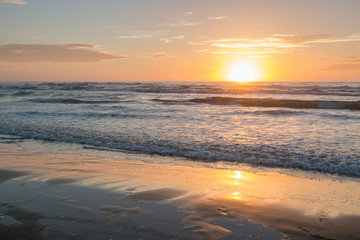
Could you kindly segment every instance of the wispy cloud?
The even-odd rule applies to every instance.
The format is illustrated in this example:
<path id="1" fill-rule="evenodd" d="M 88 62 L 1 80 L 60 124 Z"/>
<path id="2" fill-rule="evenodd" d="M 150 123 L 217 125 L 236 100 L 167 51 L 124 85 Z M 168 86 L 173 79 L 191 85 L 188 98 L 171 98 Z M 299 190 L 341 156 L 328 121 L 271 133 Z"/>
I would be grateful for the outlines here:
<path id="1" fill-rule="evenodd" d="M 2 2 L 6 3 L 19 4 L 25 4 L 27 3 L 21 0 L 0 0 L 0 4 Z"/>
<path id="2" fill-rule="evenodd" d="M 167 28 L 162 25 L 162 27 L 158 27 L 160 26 L 158 25 L 154 26 L 146 27 L 143 29 L 136 29 L 126 28 L 118 29 L 118 34 L 117 38 L 126 40 L 127 39 L 158 39 L 165 38 L 172 35 L 180 35 L 179 31 L 175 29 L 171 29 Z"/>
<path id="3" fill-rule="evenodd" d="M 279 51 L 211 51 L 208 49 L 206 49 L 206 52 L 214 54 L 227 54 L 225 55 L 234 54 L 243 54 L 250 55 L 252 57 L 262 57 L 263 55 L 279 53 L 283 53 Z M 203 52 L 205 52 L 204 50 Z"/>
<path id="4" fill-rule="evenodd" d="M 337 61 L 336 63 L 328 65 L 322 68 L 321 70 L 332 71 L 343 71 L 352 70 L 356 70 L 360 71 L 360 57 L 358 56 L 351 56 L 344 58 Z"/>
<path id="5" fill-rule="evenodd" d="M 147 54 L 147 57 L 150 58 L 161 58 L 174 57 L 174 54 L 170 54 L 165 52 L 151 52 Z"/>
<path id="6" fill-rule="evenodd" d="M 347 63 L 359 63 L 360 65 L 360 57 L 358 56 L 351 56 L 344 58 L 344 61 Z"/>
<path id="7" fill-rule="evenodd" d="M 327 66 L 322 70 L 335 71 L 340 71 L 355 70 L 360 71 L 360 63 L 356 64 L 338 63 L 340 64 L 335 64 Z"/>
<path id="8" fill-rule="evenodd" d="M 191 11 L 186 11 L 188 12 L 184 12 L 183 15 L 193 15 L 195 13 Z"/>
<path id="9" fill-rule="evenodd" d="M 177 40 L 183 40 L 185 37 L 185 35 L 180 35 L 176 36 L 168 38 L 164 38 L 160 39 L 161 41 L 165 43 L 169 43 Z"/>
<path id="10" fill-rule="evenodd" d="M 20 44 L 0 45 L 0 63 L 18 63 L 31 62 L 35 63 L 48 62 L 56 63 L 75 62 L 97 62 L 105 60 L 111 60 L 129 58 L 128 56 L 124 56 L 111 54 L 100 50 L 96 45 L 90 44 L 79 44 L 75 43 L 73 44 L 55 45 L 33 44 Z"/>
<path id="11" fill-rule="evenodd" d="M 0 68 L 8 68 L 11 66 L 8 64 L 4 64 L 0 62 Z"/>
<path id="12" fill-rule="evenodd" d="M 207 19 L 212 20 L 219 20 L 226 19 L 229 17 L 225 16 L 219 16 L 215 17 L 207 17 Z"/>
<path id="13" fill-rule="evenodd" d="M 123 39 L 141 39 L 152 38 L 153 36 L 152 34 L 146 33 L 133 33 L 135 34 L 123 35 L 118 36 L 118 38 Z"/>
<path id="14" fill-rule="evenodd" d="M 176 27 L 191 26 L 195 26 L 205 24 L 205 22 L 201 21 L 203 22 L 194 22 L 181 19 L 177 21 L 176 22 L 168 23 L 161 24 L 161 26 L 166 27 Z"/>
<path id="15" fill-rule="evenodd" d="M 282 41 L 285 43 L 300 44 L 305 45 L 303 44 L 318 43 L 328 43 L 347 42 L 360 41 L 360 35 L 353 35 L 345 37 L 339 38 L 333 37 L 332 35 L 328 34 L 322 34 L 302 35 L 292 35 L 277 34 L 273 35 L 273 39 Z"/>
<path id="16" fill-rule="evenodd" d="M 262 54 L 283 53 L 290 52 L 297 48 L 311 47 L 311 44 L 320 43 L 330 43 L 349 42 L 360 41 L 360 36 L 356 35 L 340 38 L 335 38 L 328 34 L 295 35 L 287 34 L 276 34 L 269 37 L 264 38 L 260 39 L 238 38 L 219 39 L 207 41 L 204 42 L 211 46 L 216 48 L 216 50 L 208 52 L 215 53 L 245 53 Z"/>

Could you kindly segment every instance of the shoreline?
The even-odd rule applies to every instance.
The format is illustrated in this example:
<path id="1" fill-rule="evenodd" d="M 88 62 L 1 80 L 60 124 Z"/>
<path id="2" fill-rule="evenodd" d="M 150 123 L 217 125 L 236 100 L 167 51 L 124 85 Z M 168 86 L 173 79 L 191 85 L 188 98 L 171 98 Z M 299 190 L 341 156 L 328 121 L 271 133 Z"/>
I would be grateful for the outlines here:
<path id="1" fill-rule="evenodd" d="M 320 173 L 291 170 L 285 171 L 221 163 L 212 164 L 187 161 L 179 161 L 169 158 L 118 153 L 117 158 L 95 157 L 66 154 L 51 154 L 24 152 L 0 148 L 0 189 L 7 194 L 0 197 L 1 207 L 0 229 L 23 226 L 28 229 L 26 222 L 16 221 L 18 217 L 30 216 L 34 236 L 43 236 L 52 239 L 65 239 L 72 234 L 76 236 L 85 236 L 90 225 L 102 233 L 96 237 L 84 239 L 103 239 L 120 236 L 130 239 L 244 239 L 250 236 L 262 239 L 359 239 L 360 209 L 360 182 L 358 178 L 330 176 Z M 61 230 L 64 220 L 69 228 Z M 71 234 L 61 238 L 65 232 Z M 57 213 L 64 212 L 63 218 Z M 105 225 L 112 230 L 107 232 Z"/>

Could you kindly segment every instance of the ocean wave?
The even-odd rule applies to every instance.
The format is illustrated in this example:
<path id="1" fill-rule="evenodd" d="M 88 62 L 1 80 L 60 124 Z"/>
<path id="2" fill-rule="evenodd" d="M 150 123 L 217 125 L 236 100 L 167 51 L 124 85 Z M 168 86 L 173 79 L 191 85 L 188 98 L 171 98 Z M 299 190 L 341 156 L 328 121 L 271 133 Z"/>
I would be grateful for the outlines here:
<path id="1" fill-rule="evenodd" d="M 101 83 L 81 82 L 59 83 L 54 82 L 51 82 L 47 83 L 42 83 L 37 85 L 39 89 L 43 89 L 41 90 L 52 88 L 50 89 L 59 90 L 77 91 L 80 90 L 90 90 L 88 91 L 95 90 L 100 90 L 104 88 Z"/>
<path id="2" fill-rule="evenodd" d="M 0 134 L 15 135 L 24 138 L 30 138 L 38 140 L 54 141 L 77 144 L 81 144 L 86 148 L 92 148 L 100 150 L 125 151 L 130 151 L 134 153 L 149 154 L 186 158 L 190 160 L 214 162 L 218 161 L 242 163 L 258 166 L 288 168 L 323 172 L 327 173 L 345 175 L 360 177 L 360 155 L 347 156 L 342 154 L 326 154 L 321 152 L 307 151 L 303 151 L 299 152 L 288 146 L 274 146 L 257 144 L 251 145 L 244 144 L 226 145 L 209 144 L 208 145 L 191 143 L 186 144 L 177 142 L 152 140 L 147 142 L 140 139 L 127 139 L 126 137 L 96 136 L 79 135 L 72 132 L 54 132 L 42 130 L 41 132 L 32 130 L 6 129 L 0 127 Z"/>
<path id="3" fill-rule="evenodd" d="M 250 115 L 257 116 L 266 115 L 283 117 L 294 116 L 303 116 L 308 115 L 309 117 L 312 116 L 317 116 L 323 118 L 335 119 L 344 120 L 360 120 L 360 116 L 354 116 L 347 114 L 333 114 L 320 112 L 320 113 L 311 112 L 303 111 L 297 111 L 285 110 L 281 109 L 279 110 L 269 110 L 249 111 L 235 111 L 226 113 L 222 113 L 222 115 Z"/>
<path id="4" fill-rule="evenodd" d="M 141 118 L 141 119 L 145 118 L 149 119 L 154 118 L 162 118 L 167 117 L 163 115 L 147 114 L 148 115 L 142 114 L 133 114 L 118 112 L 110 112 L 106 113 L 98 112 L 53 112 L 33 111 L 29 111 L 27 112 L 14 112 L 12 113 L 19 116 L 23 116 L 25 118 L 30 116 L 45 117 L 77 117 L 90 119 L 94 118 L 98 119 L 99 118 L 122 118 L 120 119 L 129 118 Z"/>
<path id="5" fill-rule="evenodd" d="M 30 95 L 34 93 L 33 91 L 19 91 L 17 92 L 12 94 L 12 96 L 23 96 Z"/>
<path id="6" fill-rule="evenodd" d="M 345 120 L 360 120 L 360 116 L 345 115 L 341 114 L 342 115 L 334 114 L 320 114 L 321 117 L 334 119 Z"/>
<path id="7" fill-rule="evenodd" d="M 194 103 L 200 103 L 218 105 L 239 105 L 249 107 L 261 107 L 284 108 L 309 109 L 339 109 L 360 110 L 360 101 L 313 101 L 291 100 L 281 100 L 275 99 L 243 98 L 221 97 L 210 97 L 206 98 L 196 98 L 187 101 Z"/>
<path id="8" fill-rule="evenodd" d="M 104 110 L 114 110 L 107 112 L 95 112 L 97 111 L 89 112 L 51 112 L 37 111 L 15 112 L 11 113 L 19 116 L 23 116 L 25 118 L 30 116 L 47 117 L 73 117 L 88 118 L 89 120 L 95 118 L 99 119 L 100 118 L 117 118 L 122 119 L 126 118 L 143 119 L 154 119 L 169 118 L 171 117 L 170 112 L 168 115 L 152 113 L 143 114 L 141 113 L 126 113 L 129 109 L 125 107 L 118 106 L 109 107 Z M 239 110 L 222 113 L 221 115 L 233 116 L 244 115 L 256 116 L 267 115 L 278 117 L 283 117 L 302 116 L 306 115 L 311 116 L 318 116 L 322 118 L 337 119 L 342 121 L 351 120 L 360 120 L 360 116 L 344 115 L 345 114 L 318 113 L 302 111 L 295 111 L 279 109 L 280 110 L 261 110 L 255 111 Z"/>
<path id="9" fill-rule="evenodd" d="M 298 83 L 275 83 L 261 82 L 245 84 L 240 84 L 228 82 L 206 82 L 202 83 L 186 82 L 188 83 L 180 82 L 169 83 L 159 82 L 142 83 L 140 82 L 73 82 L 69 83 L 9 83 L 0 85 L 0 89 L 19 90 L 37 90 L 41 91 L 46 90 L 50 91 L 54 90 L 67 91 L 96 91 L 119 92 L 154 93 L 160 93 L 209 94 L 250 94 L 303 95 L 326 96 L 340 96 L 355 97 L 360 96 L 360 87 L 358 83 L 341 84 L 339 83 L 314 84 Z"/>
<path id="10" fill-rule="evenodd" d="M 73 104 L 104 104 L 119 103 L 119 101 L 109 100 L 83 100 L 71 98 L 57 99 L 45 99 L 42 98 L 38 99 L 30 99 L 26 101 L 41 103 L 54 103 Z"/>
<path id="11" fill-rule="evenodd" d="M 290 116 L 296 116 L 311 115 L 314 113 L 311 113 L 303 111 L 294 111 L 279 109 L 281 110 L 267 110 L 249 111 L 245 111 L 247 110 L 241 111 L 235 111 L 221 114 L 224 115 L 224 114 L 229 115 L 250 115 L 257 116 L 262 115 L 281 116 L 285 116 L 283 117 Z"/>
<path id="12" fill-rule="evenodd" d="M 12 136 L 4 135 L 0 135 L 0 143 L 9 144 L 15 143 L 16 144 L 20 142 L 23 142 L 26 138 L 18 136 Z"/>
<path id="13" fill-rule="evenodd" d="M 156 99 L 151 99 L 152 101 L 164 104 L 169 104 L 167 105 L 176 104 L 183 104 L 187 102 L 182 100 L 176 100 L 164 99 L 154 98 Z"/>

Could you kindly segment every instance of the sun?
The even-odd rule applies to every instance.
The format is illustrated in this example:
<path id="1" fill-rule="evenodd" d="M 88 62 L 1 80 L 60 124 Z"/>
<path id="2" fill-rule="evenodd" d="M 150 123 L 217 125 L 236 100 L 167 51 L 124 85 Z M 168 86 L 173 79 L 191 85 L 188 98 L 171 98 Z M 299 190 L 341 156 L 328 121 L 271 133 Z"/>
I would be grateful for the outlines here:
<path id="1" fill-rule="evenodd" d="M 243 61 L 239 61 L 239 62 L 234 63 L 229 69 L 226 76 L 227 80 L 234 82 L 251 82 L 259 80 L 260 76 L 260 74 L 255 63 Z"/>

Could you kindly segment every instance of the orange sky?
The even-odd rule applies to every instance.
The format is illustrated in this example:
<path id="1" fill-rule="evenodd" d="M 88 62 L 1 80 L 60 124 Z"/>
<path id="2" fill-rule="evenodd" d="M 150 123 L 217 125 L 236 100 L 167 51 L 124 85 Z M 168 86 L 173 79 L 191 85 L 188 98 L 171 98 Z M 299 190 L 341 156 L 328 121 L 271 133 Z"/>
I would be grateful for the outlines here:
<path id="1" fill-rule="evenodd" d="M 238 61 L 251 61 L 259 68 L 260 80 L 283 81 L 360 81 L 360 23 L 358 15 L 360 1 L 356 0 L 308 0 L 296 1 L 280 0 L 268 1 L 264 0 L 250 1 L 228 0 L 221 1 L 213 0 L 156 0 L 148 1 L 142 0 L 122 1 L 110 0 L 105 2 L 94 0 L 83 1 L 9 0 L 0 0 L 0 29 L 3 34 L 0 40 L 0 81 L 199 81 L 228 80 L 226 76 L 231 65 Z"/>

